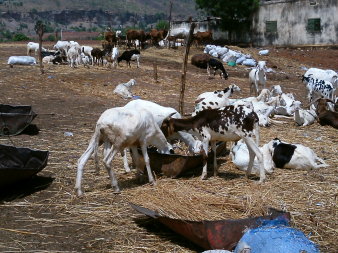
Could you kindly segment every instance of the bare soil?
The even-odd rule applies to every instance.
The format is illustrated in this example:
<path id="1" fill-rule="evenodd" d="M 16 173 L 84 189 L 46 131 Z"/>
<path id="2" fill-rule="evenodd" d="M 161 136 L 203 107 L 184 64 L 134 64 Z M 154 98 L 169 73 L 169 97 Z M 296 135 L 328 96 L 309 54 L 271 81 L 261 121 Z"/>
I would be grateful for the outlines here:
<path id="1" fill-rule="evenodd" d="M 0 137 L 0 143 L 50 151 L 48 165 L 33 180 L 0 190 L 0 252 L 197 252 L 202 250 L 157 222 L 137 213 L 128 205 L 128 194 L 145 186 L 136 181 L 134 172 L 125 174 L 120 156 L 113 161 L 113 167 L 123 193 L 117 195 L 112 192 L 106 172 L 102 169 L 99 175 L 95 175 L 93 161 L 88 162 L 83 180 L 84 196 L 77 199 L 74 190 L 77 160 L 86 149 L 98 118 L 105 109 L 125 105 L 128 101 L 115 96 L 112 92 L 116 85 L 134 78 L 138 82 L 132 92 L 142 98 L 178 109 L 183 49 L 173 50 L 150 48 L 142 51 L 141 66 L 138 70 L 134 64 L 130 70 L 125 63 L 117 69 L 96 66 L 88 69 L 81 66 L 73 70 L 69 66 L 46 65 L 42 74 L 37 66 L 15 66 L 10 69 L 6 62 L 10 55 L 26 55 L 26 43 L 2 43 L 0 47 L 0 103 L 5 104 L 31 105 L 38 116 L 33 122 L 41 129 L 38 135 L 20 135 L 9 138 Z M 290 211 L 293 221 L 293 226 L 301 230 L 320 246 L 321 252 L 334 252 L 338 251 L 337 236 L 337 162 L 338 135 L 337 130 L 317 124 L 307 127 L 297 127 L 292 120 L 285 120 L 287 124 L 261 128 L 262 144 L 276 137 L 290 143 L 301 143 L 310 147 L 329 164 L 328 168 L 309 171 L 276 170 L 272 175 L 268 175 L 266 183 L 257 186 L 255 178 L 246 179 L 243 173 L 235 169 L 228 156 L 219 159 L 220 175 L 216 178 L 211 175 L 207 181 L 200 181 L 199 174 L 189 178 L 167 179 L 158 175 L 158 183 L 175 180 L 180 184 L 195 185 L 206 187 L 211 191 L 231 193 L 233 188 L 243 188 L 243 195 L 260 194 L 262 199 L 270 195 L 275 208 Z M 268 73 L 268 87 L 279 83 L 285 92 L 292 92 L 297 99 L 305 103 L 305 88 L 300 79 L 304 71 L 301 67 L 317 67 L 338 70 L 338 49 L 280 49 L 272 48 L 269 56 L 258 56 L 258 48 L 233 48 L 253 54 L 258 60 L 265 60 L 276 73 Z M 249 69 L 243 66 L 227 67 L 229 79 L 225 81 L 218 78 L 208 78 L 205 70 L 197 69 L 189 63 L 185 97 L 185 114 L 192 112 L 194 100 L 200 93 L 223 88 L 232 83 L 239 85 L 242 89 L 241 97 L 249 96 L 248 74 Z M 158 83 L 153 80 L 153 62 L 158 65 Z M 200 53 L 203 49 L 192 47 L 190 55 Z M 99 42 L 80 42 L 100 47 Z M 65 136 L 64 132 L 72 132 L 74 136 Z"/>

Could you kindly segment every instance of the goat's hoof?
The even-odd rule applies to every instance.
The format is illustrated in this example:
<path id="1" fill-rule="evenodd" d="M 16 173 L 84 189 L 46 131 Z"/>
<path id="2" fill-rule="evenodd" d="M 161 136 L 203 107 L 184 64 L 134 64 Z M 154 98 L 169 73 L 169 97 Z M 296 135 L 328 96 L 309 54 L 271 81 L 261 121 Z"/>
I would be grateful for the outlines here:
<path id="1" fill-rule="evenodd" d="M 121 193 L 120 189 L 116 189 L 112 192 L 115 194 L 120 194 Z"/>
<path id="2" fill-rule="evenodd" d="M 206 180 L 207 179 L 207 175 L 206 174 L 202 174 L 201 179 L 202 180 Z"/>
<path id="3" fill-rule="evenodd" d="M 78 197 L 80 197 L 84 194 L 83 193 L 80 189 L 75 189 Z"/>

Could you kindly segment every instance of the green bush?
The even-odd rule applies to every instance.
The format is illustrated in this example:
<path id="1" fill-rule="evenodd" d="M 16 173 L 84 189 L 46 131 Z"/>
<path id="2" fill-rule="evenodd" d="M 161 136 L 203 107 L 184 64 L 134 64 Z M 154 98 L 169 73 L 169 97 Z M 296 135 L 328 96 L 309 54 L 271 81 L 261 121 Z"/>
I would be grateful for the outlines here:
<path id="1" fill-rule="evenodd" d="M 164 20 L 160 20 L 156 25 L 156 29 L 159 30 L 165 29 L 168 30 L 169 28 L 169 24 L 168 22 Z"/>
<path id="2" fill-rule="evenodd" d="M 48 41 L 55 41 L 56 39 L 54 35 L 50 35 L 45 39 Z"/>
<path id="3" fill-rule="evenodd" d="M 27 35 L 20 33 L 18 33 L 13 36 L 13 41 L 26 41 L 30 40 L 30 38 L 26 36 Z"/>

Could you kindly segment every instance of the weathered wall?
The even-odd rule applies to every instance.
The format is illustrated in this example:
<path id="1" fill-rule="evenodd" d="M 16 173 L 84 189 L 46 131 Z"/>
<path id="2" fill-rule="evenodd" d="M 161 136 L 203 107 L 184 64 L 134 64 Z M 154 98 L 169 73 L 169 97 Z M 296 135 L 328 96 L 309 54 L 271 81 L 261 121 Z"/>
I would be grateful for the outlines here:
<path id="1" fill-rule="evenodd" d="M 263 1 L 253 20 L 252 41 L 256 46 L 275 45 L 293 45 L 316 44 L 322 44 L 327 45 L 334 44 L 338 44 L 338 0 L 273 0 L 271 1 Z M 308 32 L 307 29 L 308 18 L 321 18 L 321 31 L 312 33 Z M 277 33 L 266 33 L 266 21 L 277 21 Z M 316 5 L 310 5 L 310 3 L 315 4 Z"/>

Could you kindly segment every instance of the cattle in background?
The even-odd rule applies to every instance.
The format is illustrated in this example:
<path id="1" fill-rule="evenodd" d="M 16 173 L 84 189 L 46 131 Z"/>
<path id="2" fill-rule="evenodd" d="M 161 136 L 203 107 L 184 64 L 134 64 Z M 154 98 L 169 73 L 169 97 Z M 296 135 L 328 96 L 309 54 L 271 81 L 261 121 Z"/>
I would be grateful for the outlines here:
<path id="1" fill-rule="evenodd" d="M 144 47 L 144 43 L 149 37 L 150 39 L 150 34 L 146 34 L 143 30 L 128 30 L 126 33 L 126 38 L 128 46 L 130 49 L 130 45 L 133 43 L 136 50 L 137 45 L 136 44 L 136 40 L 140 41 L 139 42 L 138 46 L 139 48 L 140 49 Z"/>
<path id="2" fill-rule="evenodd" d="M 211 57 L 209 54 L 202 53 L 204 54 L 197 54 L 192 56 L 191 60 L 191 64 L 199 68 L 206 69 L 207 69 L 208 64 L 207 66 L 209 59 L 210 61 Z"/>
<path id="3" fill-rule="evenodd" d="M 159 42 L 164 39 L 167 35 L 168 31 L 166 30 L 162 30 L 152 29 L 149 34 L 151 38 L 151 42 L 153 46 L 159 46 Z"/>
<path id="4" fill-rule="evenodd" d="M 209 43 L 211 43 L 213 40 L 213 35 L 211 31 L 208 31 L 204 32 L 198 32 L 193 35 L 194 36 L 193 38 L 196 43 L 196 47 L 198 45 L 203 45 Z"/>

